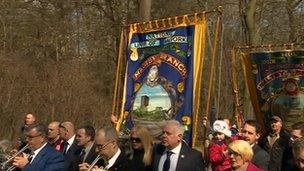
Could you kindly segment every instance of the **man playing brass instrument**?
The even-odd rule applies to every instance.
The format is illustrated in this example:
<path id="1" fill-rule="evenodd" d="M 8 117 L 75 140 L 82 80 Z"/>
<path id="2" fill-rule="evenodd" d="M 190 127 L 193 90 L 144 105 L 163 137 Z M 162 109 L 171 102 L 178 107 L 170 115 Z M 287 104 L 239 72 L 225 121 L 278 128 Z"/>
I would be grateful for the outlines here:
<path id="1" fill-rule="evenodd" d="M 63 170 L 64 166 L 64 160 L 62 154 L 54 150 L 47 142 L 47 130 L 45 126 L 40 124 L 35 124 L 28 127 L 26 133 L 26 139 L 28 143 L 28 145 L 32 153 L 28 156 L 23 153 L 22 156 L 18 156 L 14 158 L 13 163 L 13 165 L 25 171 L 41 170 L 46 171 L 59 171 Z"/>
<path id="2" fill-rule="evenodd" d="M 109 170 L 124 171 L 124 165 L 126 161 L 126 158 L 123 151 L 118 147 L 118 142 L 117 144 L 118 137 L 117 133 L 115 129 L 111 127 L 107 127 L 109 128 L 103 128 L 98 130 L 96 134 L 95 141 L 97 148 L 96 148 L 100 156 L 105 160 L 105 164 L 103 168 L 106 170 Z M 90 167 L 89 163 L 84 163 L 79 165 L 80 170 L 83 171 L 87 171 Z M 101 170 L 99 167 L 95 166 L 92 170 L 96 171 L 100 171 Z"/>
<path id="3" fill-rule="evenodd" d="M 77 162 L 77 167 L 78 169 L 78 164 L 85 163 L 91 164 L 98 155 L 98 154 L 96 151 L 96 145 L 94 144 L 95 132 L 95 128 L 89 125 L 87 125 L 79 128 L 76 132 L 76 137 L 79 146 L 83 146 L 83 147 L 79 156 L 79 162 Z M 102 166 L 102 160 L 98 160 L 98 165 Z"/>

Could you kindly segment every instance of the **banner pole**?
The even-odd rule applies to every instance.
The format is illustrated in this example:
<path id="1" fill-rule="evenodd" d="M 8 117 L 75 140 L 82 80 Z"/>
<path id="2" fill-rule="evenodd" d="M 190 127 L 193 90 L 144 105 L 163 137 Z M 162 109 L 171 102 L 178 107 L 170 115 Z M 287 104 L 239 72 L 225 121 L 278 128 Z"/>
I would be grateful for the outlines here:
<path id="1" fill-rule="evenodd" d="M 239 131 L 240 132 L 242 125 L 244 121 L 243 120 L 242 113 L 240 108 L 239 93 L 237 78 L 237 74 L 236 55 L 236 50 L 234 47 L 231 53 L 232 69 L 232 85 L 235 101 L 235 111 L 234 116 L 236 120 L 237 124 L 237 128 Z"/>
<path id="2" fill-rule="evenodd" d="M 213 84 L 215 68 L 215 63 L 217 55 L 217 48 L 219 39 L 219 35 L 221 27 L 221 15 L 219 15 L 217 20 L 216 27 L 215 35 L 213 44 L 212 53 L 212 60 L 211 64 L 210 73 L 208 88 L 207 102 L 205 111 L 205 115 L 208 121 L 208 119 L 209 111 L 211 99 Z M 207 154 L 205 150 L 207 149 L 205 148 L 206 140 L 207 136 L 206 138 L 207 132 L 206 134 L 207 129 L 206 128 L 203 132 L 203 138 L 204 150 L 203 148 L 204 153 L 203 154 L 205 159 Z"/>

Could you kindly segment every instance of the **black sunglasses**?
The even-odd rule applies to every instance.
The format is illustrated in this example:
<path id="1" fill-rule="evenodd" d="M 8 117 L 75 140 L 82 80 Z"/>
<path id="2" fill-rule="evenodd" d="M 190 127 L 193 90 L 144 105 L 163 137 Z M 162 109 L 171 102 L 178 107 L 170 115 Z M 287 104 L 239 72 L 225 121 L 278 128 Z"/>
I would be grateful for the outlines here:
<path id="1" fill-rule="evenodd" d="M 131 142 L 136 143 L 140 143 L 141 141 L 141 139 L 139 138 L 132 137 L 130 138 Z"/>

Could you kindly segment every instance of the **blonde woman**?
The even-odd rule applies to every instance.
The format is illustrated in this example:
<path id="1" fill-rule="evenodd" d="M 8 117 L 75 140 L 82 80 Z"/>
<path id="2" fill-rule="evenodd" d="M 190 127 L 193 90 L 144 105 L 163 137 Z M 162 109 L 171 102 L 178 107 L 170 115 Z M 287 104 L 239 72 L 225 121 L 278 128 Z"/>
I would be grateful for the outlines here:
<path id="1" fill-rule="evenodd" d="M 239 171 L 261 171 L 263 170 L 259 168 L 252 163 L 250 162 L 253 156 L 253 151 L 250 145 L 246 141 L 242 140 L 236 140 L 229 144 L 228 150 L 228 154 L 230 157 L 230 161 L 232 170 Z"/>
<path id="2" fill-rule="evenodd" d="M 136 170 L 137 171 L 147 171 L 151 170 L 152 152 L 152 144 L 153 140 L 148 129 L 143 126 L 139 125 L 137 125 L 132 128 L 130 135 L 131 144 L 132 144 L 133 153 L 130 160 L 128 170 L 132 171 Z"/>

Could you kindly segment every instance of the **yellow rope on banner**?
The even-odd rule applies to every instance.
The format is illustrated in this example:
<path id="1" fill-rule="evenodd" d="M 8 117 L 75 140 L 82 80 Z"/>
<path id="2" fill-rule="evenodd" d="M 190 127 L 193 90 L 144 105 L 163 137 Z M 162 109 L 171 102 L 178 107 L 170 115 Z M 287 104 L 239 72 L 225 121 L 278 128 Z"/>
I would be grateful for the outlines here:
<path id="1" fill-rule="evenodd" d="M 126 101 L 126 94 L 127 84 L 126 86 L 127 80 L 127 75 L 128 67 L 128 63 L 127 63 L 125 71 L 125 75 L 124 79 L 125 77 L 124 84 L 123 95 L 121 109 L 120 116 L 116 125 L 116 130 L 119 131 L 120 131 L 121 126 L 124 120 L 127 116 L 125 115 L 124 106 L 124 105 Z"/>
<path id="2" fill-rule="evenodd" d="M 205 55 L 205 50 L 206 42 L 205 44 L 206 36 L 206 26 L 207 28 L 206 20 L 206 16 L 204 16 L 202 22 L 197 22 L 195 26 L 195 30 L 194 51 L 194 65 L 195 63 L 194 72 L 194 85 L 193 90 L 194 88 L 193 95 L 193 99 L 194 103 L 193 110 L 193 120 L 194 120 L 192 128 L 192 146 L 194 147 L 196 143 L 197 139 L 198 116 L 199 114 L 201 94 L 202 73 L 203 72 Z"/>
<path id="3" fill-rule="evenodd" d="M 216 30 L 213 44 L 212 55 L 212 59 L 210 73 L 208 88 L 208 92 L 205 113 L 206 117 L 208 118 L 209 111 L 211 99 L 213 84 L 215 68 L 215 62 L 217 55 L 216 53 L 219 39 L 219 35 L 221 23 L 221 16 L 218 16 L 216 27 Z M 205 146 L 206 138 L 206 128 L 205 131 L 203 133 L 203 142 Z M 205 151 L 205 149 L 202 150 Z M 205 153 L 204 155 L 206 155 Z"/>
<path id="4" fill-rule="evenodd" d="M 123 50 L 125 39 L 124 40 L 124 35 L 125 29 L 124 29 L 121 31 L 120 42 L 118 56 L 118 58 L 115 78 L 115 82 L 113 94 L 112 106 L 112 110 L 111 115 L 116 115 L 114 116 L 118 117 L 118 113 L 116 113 L 116 107 L 119 107 L 117 106 L 116 105 L 118 88 L 120 77 L 119 77 L 121 70 L 122 61 L 123 55 Z"/>

